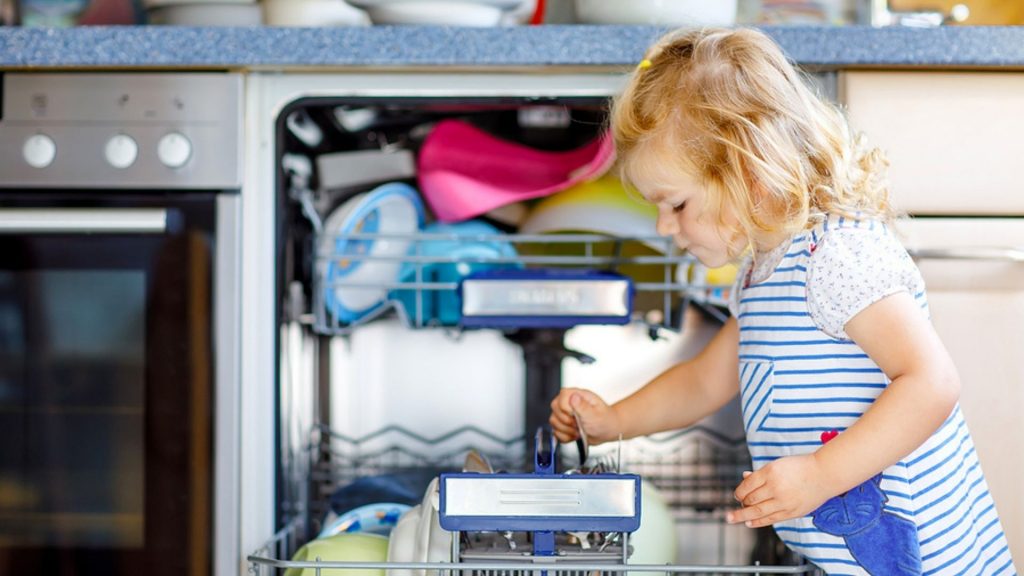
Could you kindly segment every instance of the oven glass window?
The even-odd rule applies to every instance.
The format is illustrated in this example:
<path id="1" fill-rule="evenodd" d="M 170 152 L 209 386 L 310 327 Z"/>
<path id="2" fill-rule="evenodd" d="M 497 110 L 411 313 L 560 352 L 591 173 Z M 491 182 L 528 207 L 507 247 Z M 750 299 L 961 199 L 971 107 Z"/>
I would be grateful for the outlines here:
<path id="1" fill-rule="evenodd" d="M 0 452 L 0 516 L 0 539 L 17 546 L 71 546 L 77 548 L 136 548 L 144 546 L 144 471 L 146 275 L 142 270 L 80 270 L 38 269 L 30 270 L 0 270 L 0 437 L 4 438 Z"/>
<path id="2" fill-rule="evenodd" d="M 70 576 L 209 575 L 212 557 L 214 365 L 213 285 L 216 203 L 211 195 L 175 199 L 142 197 L 119 200 L 115 206 L 74 198 L 52 201 L 31 199 L 12 207 L 1 207 L 33 224 L 15 228 L 10 217 L 0 234 L 0 575 Z M 149 226 L 151 215 L 161 215 L 160 226 Z"/>

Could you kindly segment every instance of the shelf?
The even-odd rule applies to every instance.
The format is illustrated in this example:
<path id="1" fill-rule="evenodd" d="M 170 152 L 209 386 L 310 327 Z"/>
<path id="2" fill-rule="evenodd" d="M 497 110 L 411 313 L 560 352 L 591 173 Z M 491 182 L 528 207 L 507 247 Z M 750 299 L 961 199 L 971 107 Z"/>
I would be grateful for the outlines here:
<path id="1" fill-rule="evenodd" d="M 473 426 L 464 426 L 430 438 L 394 425 L 360 437 L 350 437 L 317 425 L 311 432 L 303 452 L 289 456 L 288 461 L 303 464 L 294 468 L 295 480 L 305 478 L 307 488 L 293 495 L 302 499 L 285 503 L 284 529 L 248 557 L 253 574 L 276 574 L 281 568 L 334 569 L 378 568 L 367 563 L 338 562 L 330 558 L 319 558 L 315 563 L 290 561 L 297 548 L 319 532 L 321 520 L 329 515 L 331 494 L 356 480 L 423 470 L 429 476 L 444 471 L 461 471 L 467 450 L 479 448 L 496 471 L 518 471 L 524 467 L 525 438 L 500 438 Z M 725 530 L 724 512 L 736 505 L 731 493 L 751 464 L 744 438 L 730 438 L 707 428 L 697 426 L 664 434 L 596 447 L 589 462 L 602 462 L 611 470 L 638 474 L 657 489 L 676 525 L 702 524 Z M 525 575 L 535 573 L 534 559 L 527 554 L 462 554 L 460 562 L 423 565 L 380 563 L 379 568 L 390 570 L 427 569 L 427 574 L 454 572 L 468 576 Z M 767 557 L 774 565 L 679 564 L 658 566 L 657 573 L 744 574 L 821 574 L 815 567 L 793 556 Z M 653 567 L 624 563 L 622 558 L 599 559 L 576 557 L 567 552 L 543 566 L 550 574 L 567 573 L 571 576 L 608 576 L 653 571 Z M 575 451 L 563 445 L 560 471 L 571 470 L 576 464 Z M 719 534 L 718 547 L 726 546 L 725 534 Z M 718 550 L 717 556 L 724 559 L 724 551 Z"/>
<path id="2" fill-rule="evenodd" d="M 686 300 L 720 307 L 725 305 L 731 285 L 707 283 L 707 271 L 691 255 L 679 252 L 670 239 L 662 237 L 611 237 L 593 234 L 556 234 L 546 235 L 507 234 L 491 235 L 417 234 L 408 235 L 360 233 L 316 238 L 316 246 L 333 246 L 336 250 L 317 252 L 314 275 L 314 330 L 320 334 L 342 335 L 381 316 L 396 315 L 410 328 L 439 328 L 460 329 L 466 326 L 460 283 L 472 275 L 497 271 L 592 271 L 612 273 L 628 279 L 632 287 L 631 309 L 622 314 L 622 322 L 640 322 L 656 328 L 679 330 L 681 311 Z M 564 298 L 575 303 L 592 297 L 583 289 Z M 565 293 L 542 294 L 556 300 Z M 601 323 L 591 322 L 581 313 L 579 323 Z M 605 293 L 593 300 L 607 300 Z"/>

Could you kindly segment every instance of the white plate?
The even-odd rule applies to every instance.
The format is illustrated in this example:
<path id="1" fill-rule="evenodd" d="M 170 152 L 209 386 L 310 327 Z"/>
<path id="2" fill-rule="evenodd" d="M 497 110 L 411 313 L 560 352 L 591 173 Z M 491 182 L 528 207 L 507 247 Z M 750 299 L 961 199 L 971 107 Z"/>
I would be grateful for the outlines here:
<path id="1" fill-rule="evenodd" d="M 441 528 L 439 522 L 439 478 L 434 478 L 426 489 L 423 501 L 411 509 L 402 516 L 391 533 L 388 547 L 387 562 L 451 562 L 452 533 Z M 426 576 L 426 570 L 387 570 L 387 576 Z"/>
<path id="2" fill-rule="evenodd" d="M 262 12 L 259 4 L 251 3 L 222 2 L 224 3 L 196 3 L 168 4 L 152 7 L 147 10 L 147 20 L 150 25 L 208 26 L 221 26 L 244 27 L 260 26 L 262 22 Z"/>
<path id="3" fill-rule="evenodd" d="M 445 25 L 485 27 L 500 25 L 505 10 L 510 10 L 518 6 L 523 0 L 352 0 L 352 4 L 366 10 L 374 24 L 397 25 Z"/>
<path id="4" fill-rule="evenodd" d="M 144 8 L 151 8 L 160 6 L 171 5 L 194 4 L 222 4 L 226 3 L 241 4 L 256 4 L 258 0 L 141 0 L 141 3 Z"/>
<path id="5" fill-rule="evenodd" d="M 628 1 L 596 0 L 575 0 L 575 11 L 578 20 L 583 23 L 606 24 L 640 24 L 670 26 L 731 26 L 736 22 L 737 0 L 632 0 Z"/>
<path id="6" fill-rule="evenodd" d="M 450 0 L 446 1 L 432 0 L 346 0 L 350 4 L 362 8 L 399 4 L 407 4 L 432 6 L 440 4 L 467 4 L 486 5 L 496 7 L 505 10 L 513 9 L 522 4 L 524 0 Z"/>
<path id="7" fill-rule="evenodd" d="M 348 4 L 342 0 L 264 0 L 263 5 L 265 25 L 274 26 L 323 27 L 338 26 L 367 26 L 371 23 L 366 13 Z"/>

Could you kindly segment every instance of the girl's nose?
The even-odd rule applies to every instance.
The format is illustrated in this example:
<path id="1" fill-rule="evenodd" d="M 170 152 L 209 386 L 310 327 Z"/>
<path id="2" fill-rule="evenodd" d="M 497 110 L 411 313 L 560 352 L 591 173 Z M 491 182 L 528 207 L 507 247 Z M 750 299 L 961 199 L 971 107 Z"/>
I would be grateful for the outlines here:
<path id="1" fill-rule="evenodd" d="M 678 231 L 678 225 L 674 213 L 669 210 L 659 207 L 656 223 L 656 230 L 659 235 L 666 236 L 670 236 L 676 234 Z"/>

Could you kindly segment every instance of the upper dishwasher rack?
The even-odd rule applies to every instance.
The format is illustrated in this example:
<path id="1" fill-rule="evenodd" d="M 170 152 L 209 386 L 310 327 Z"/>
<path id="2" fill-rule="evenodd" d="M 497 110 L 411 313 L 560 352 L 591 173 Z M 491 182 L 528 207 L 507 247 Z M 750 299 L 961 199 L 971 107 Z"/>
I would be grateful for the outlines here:
<path id="1" fill-rule="evenodd" d="M 391 234 L 362 232 L 336 235 L 326 239 L 318 237 L 315 246 L 335 246 L 342 242 L 349 247 L 343 254 L 321 248 L 315 254 L 313 300 L 315 332 L 331 335 L 346 334 L 358 326 L 389 314 L 396 314 L 408 326 L 414 328 L 442 327 L 459 328 L 460 322 L 452 320 L 451 308 L 460 308 L 459 280 L 472 271 L 487 268 L 592 270 L 617 273 L 630 279 L 634 291 L 630 319 L 656 328 L 679 329 L 685 301 L 722 306 L 727 302 L 731 286 L 706 282 L 706 270 L 690 255 L 679 251 L 670 238 L 654 236 L 613 237 L 597 234 L 465 234 L 440 233 Z M 334 303 L 346 296 L 373 304 L 356 317 L 339 314 Z M 492 251 L 453 250 L 440 254 L 433 248 L 441 242 L 449 248 L 472 244 L 501 247 Z M 365 248 L 375 243 L 402 246 L 402 250 L 378 251 Z M 334 274 L 339 266 L 364 268 L 359 274 Z M 448 271 L 438 278 L 437 269 Z"/>

